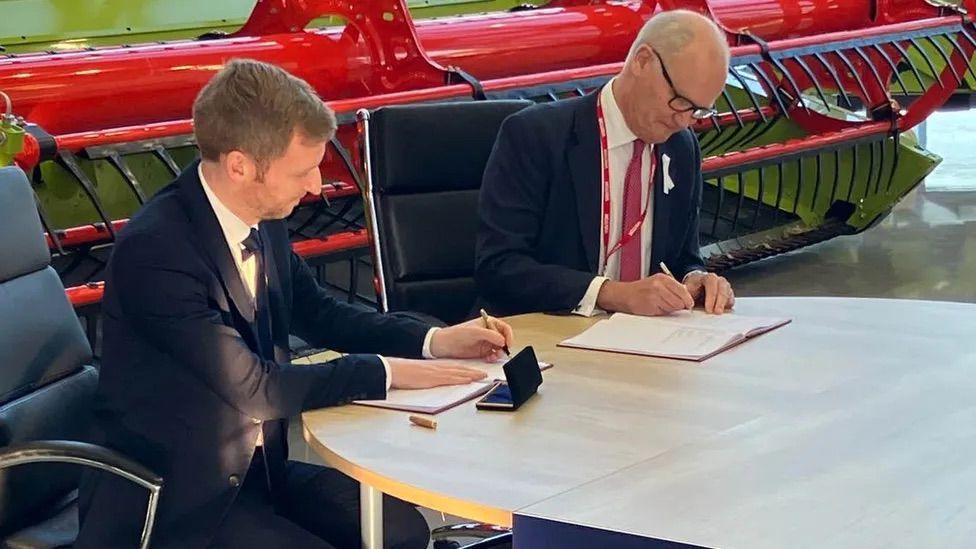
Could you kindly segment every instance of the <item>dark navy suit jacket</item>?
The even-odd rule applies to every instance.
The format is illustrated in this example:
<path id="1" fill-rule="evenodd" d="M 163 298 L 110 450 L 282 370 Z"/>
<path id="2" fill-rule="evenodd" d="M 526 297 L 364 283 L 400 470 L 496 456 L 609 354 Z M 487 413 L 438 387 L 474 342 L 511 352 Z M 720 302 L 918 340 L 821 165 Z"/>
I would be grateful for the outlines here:
<path id="1" fill-rule="evenodd" d="M 493 314 L 505 315 L 538 311 L 570 310 L 580 302 L 598 269 L 601 204 L 601 157 L 596 109 L 598 91 L 582 97 L 532 106 L 509 116 L 503 124 L 486 168 L 480 195 L 475 275 L 481 296 Z M 700 150 L 694 132 L 684 129 L 653 149 L 660 167 L 662 153 L 670 158 L 669 174 L 675 186 L 666 195 L 663 191 L 663 170 L 657 169 L 654 182 L 651 274 L 663 260 L 679 279 L 692 270 L 703 270 L 698 233 L 702 186 Z"/>
<path id="2" fill-rule="evenodd" d="M 354 354 L 323 364 L 294 366 L 289 363 L 289 334 L 296 334 L 314 346 L 350 353 L 374 353 L 419 358 L 429 325 L 384 315 L 335 300 L 318 286 L 307 264 L 292 251 L 284 221 L 260 224 L 266 259 L 274 359 L 260 356 L 255 311 L 203 189 L 194 163 L 173 183 L 147 203 L 120 234 L 108 266 L 104 300 L 103 357 L 95 406 L 96 442 L 112 447 L 153 469 L 164 478 L 152 548 L 202 548 L 207 545 L 235 497 L 252 461 L 259 429 L 265 438 L 262 450 L 273 497 L 279 489 L 287 455 L 287 419 L 303 411 L 362 399 L 385 398 L 386 371 L 376 355 Z M 136 547 L 144 517 L 147 492 L 120 478 L 100 473 L 85 477 L 81 494 L 82 530 L 76 547 Z"/>

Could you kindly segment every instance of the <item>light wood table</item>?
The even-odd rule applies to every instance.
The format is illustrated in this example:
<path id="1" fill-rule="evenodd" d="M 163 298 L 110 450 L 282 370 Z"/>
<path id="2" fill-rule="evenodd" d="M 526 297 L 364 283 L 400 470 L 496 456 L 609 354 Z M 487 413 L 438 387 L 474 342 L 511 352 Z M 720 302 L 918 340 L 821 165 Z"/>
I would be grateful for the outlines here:
<path id="1" fill-rule="evenodd" d="M 304 413 L 305 440 L 330 464 L 364 484 L 364 532 L 370 545 L 379 539 L 379 492 L 464 517 L 507 526 L 515 523 L 516 543 L 521 547 L 557 547 L 540 541 L 555 536 L 552 525 L 587 525 L 593 532 L 624 531 L 640 543 L 655 539 L 710 546 L 781 547 L 828 541 L 830 546 L 962 546 L 976 539 L 976 349 L 976 305 L 894 300 L 810 298 L 741 298 L 736 309 L 741 314 L 793 317 L 794 322 L 699 364 L 555 347 L 556 343 L 585 329 L 594 319 L 529 314 L 511 319 L 519 346 L 532 344 L 541 360 L 553 362 L 538 395 L 516 413 L 477 411 L 471 402 L 438 415 L 437 431 L 411 426 L 406 413 L 353 406 Z M 578 526 L 569 536 L 583 536 Z"/>

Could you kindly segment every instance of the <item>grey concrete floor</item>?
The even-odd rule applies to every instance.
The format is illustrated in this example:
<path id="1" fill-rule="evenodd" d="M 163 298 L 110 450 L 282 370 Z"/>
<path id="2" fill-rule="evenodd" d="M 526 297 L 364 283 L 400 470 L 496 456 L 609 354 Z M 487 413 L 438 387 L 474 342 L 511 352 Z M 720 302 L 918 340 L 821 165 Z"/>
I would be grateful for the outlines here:
<path id="1" fill-rule="evenodd" d="M 878 225 L 861 234 L 836 238 L 816 245 L 735 269 L 726 274 L 739 296 L 835 296 L 900 298 L 976 302 L 976 192 L 929 192 L 920 187 L 898 205 L 890 215 Z"/>

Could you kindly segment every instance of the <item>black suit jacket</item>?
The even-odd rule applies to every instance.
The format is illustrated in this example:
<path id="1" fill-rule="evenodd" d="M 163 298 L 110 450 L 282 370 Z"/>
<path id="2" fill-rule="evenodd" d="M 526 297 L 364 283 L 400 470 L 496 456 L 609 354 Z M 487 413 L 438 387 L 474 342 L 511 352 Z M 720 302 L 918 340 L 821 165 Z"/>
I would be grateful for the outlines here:
<path id="1" fill-rule="evenodd" d="M 486 167 L 479 202 L 480 222 L 477 243 L 475 274 L 480 293 L 494 314 L 505 315 L 536 311 L 568 310 L 577 307 L 597 271 L 600 251 L 601 179 L 599 134 L 596 112 L 598 91 L 582 97 L 532 106 L 506 118 Z M 654 148 L 659 167 L 663 166 L 660 156 L 665 153 L 670 159 L 670 175 L 675 185 L 666 196 L 663 191 L 663 169 L 657 169 L 654 182 L 651 274 L 662 260 L 679 279 L 688 272 L 702 268 L 698 231 L 702 186 L 700 148 L 693 132 L 685 129 Z"/>
<path id="2" fill-rule="evenodd" d="M 259 430 L 263 430 L 265 460 L 273 496 L 281 489 L 280 479 L 287 455 L 287 419 L 305 410 L 385 396 L 385 369 L 377 356 L 352 354 L 330 362 L 308 366 L 290 365 L 288 334 L 298 335 L 313 345 L 350 353 L 373 353 L 420 358 L 428 325 L 383 315 L 333 299 L 318 286 L 305 262 L 292 252 L 285 224 L 279 221 L 260 224 L 265 249 L 275 361 L 259 357 L 255 312 L 216 218 L 205 195 L 194 163 L 173 183 L 149 201 L 120 234 L 108 266 L 103 307 L 103 357 L 95 406 L 96 441 L 118 450 L 157 471 L 164 479 L 152 547 L 205 548 L 237 492 L 254 454 Z M 115 476 L 100 473 L 85 477 L 81 497 L 83 524 L 77 547 L 135 547 L 144 517 L 147 492 Z"/>

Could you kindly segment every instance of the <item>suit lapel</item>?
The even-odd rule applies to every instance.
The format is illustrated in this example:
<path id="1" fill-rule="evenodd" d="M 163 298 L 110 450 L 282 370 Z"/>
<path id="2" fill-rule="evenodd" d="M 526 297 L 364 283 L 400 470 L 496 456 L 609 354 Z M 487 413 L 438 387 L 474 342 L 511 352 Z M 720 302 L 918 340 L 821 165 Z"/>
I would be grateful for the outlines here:
<path id="1" fill-rule="evenodd" d="M 582 98 L 577 107 L 574 120 L 574 133 L 575 141 L 567 150 L 567 160 L 574 185 L 582 240 L 590 271 L 597 272 L 600 249 L 601 155 L 598 124 L 596 118 L 596 103 L 600 89 Z M 673 162 L 665 161 L 664 156 L 673 161 L 673 149 L 670 139 L 653 147 L 657 165 L 653 183 L 654 201 L 653 205 L 652 250 L 650 273 L 658 272 L 660 262 L 665 261 L 669 243 L 672 205 L 669 201 L 679 193 L 670 169 Z"/>
<path id="2" fill-rule="evenodd" d="M 254 329 L 255 310 L 250 296 L 246 290 L 221 228 L 203 189 L 198 174 L 199 160 L 187 167 L 179 179 L 180 191 L 192 222 L 197 230 L 198 241 L 215 267 L 220 279 L 227 294 L 240 314 L 251 327 L 252 334 L 257 342 L 257 335 Z"/>
<path id="3" fill-rule="evenodd" d="M 275 328 L 285 326 L 284 321 L 285 307 L 282 297 L 282 292 L 278 261 L 279 257 L 283 259 L 288 258 L 287 252 L 283 253 L 277 249 L 274 226 L 268 222 L 260 222 L 258 229 L 263 243 L 265 287 L 268 302 L 264 313 L 270 323 L 268 327 L 273 360 L 281 364 L 289 363 L 288 348 L 280 346 L 276 343 Z M 287 439 L 287 420 L 276 421 L 265 421 L 262 425 L 262 432 L 264 439 L 263 449 L 268 470 L 268 478 L 274 504 L 279 507 L 284 504 L 287 496 L 280 490 L 285 484 L 285 466 L 288 454 Z M 287 243 L 287 232 L 284 241 Z"/>
<path id="4" fill-rule="evenodd" d="M 667 182 L 673 183 L 671 175 L 666 168 L 670 168 L 661 156 L 671 157 L 671 151 L 669 145 L 669 140 L 654 147 L 657 168 L 654 175 L 653 188 L 654 196 L 651 259 L 649 275 L 660 271 L 659 263 L 666 259 L 665 253 L 667 249 L 670 230 L 670 224 L 671 206 L 668 201 L 675 191 L 672 185 L 666 195 L 665 191 Z"/>
<path id="5" fill-rule="evenodd" d="M 274 351 L 275 360 L 279 362 L 288 361 L 287 350 L 276 343 L 275 328 L 285 326 L 285 317 L 286 305 L 283 294 L 282 283 L 279 270 L 279 257 L 283 260 L 287 259 L 289 250 L 279 250 L 276 245 L 278 241 L 273 234 L 273 230 L 268 222 L 262 222 L 259 227 L 265 246 L 265 262 L 267 281 L 268 303 L 271 322 L 271 335 Z"/>
<path id="6" fill-rule="evenodd" d="M 575 191 L 581 236 L 590 272 L 598 270 L 599 250 L 601 176 L 600 172 L 601 156 L 596 110 L 597 97 L 600 92 L 599 89 L 581 99 L 576 110 L 574 121 L 574 132 L 575 142 L 567 150 L 567 159 Z"/>

